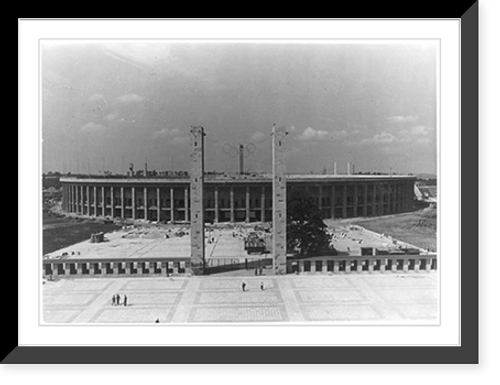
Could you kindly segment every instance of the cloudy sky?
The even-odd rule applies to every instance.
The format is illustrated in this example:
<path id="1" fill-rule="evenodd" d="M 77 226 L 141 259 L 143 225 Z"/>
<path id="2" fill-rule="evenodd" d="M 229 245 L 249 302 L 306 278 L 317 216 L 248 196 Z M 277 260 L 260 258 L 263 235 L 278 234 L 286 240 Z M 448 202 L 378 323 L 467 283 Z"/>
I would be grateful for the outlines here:
<path id="1" fill-rule="evenodd" d="M 46 41 L 41 44 L 42 151 L 43 171 L 101 172 L 105 169 L 115 173 L 126 171 L 131 163 L 140 170 L 147 161 L 149 170 L 189 170 L 189 130 L 192 125 L 202 125 L 206 132 L 206 171 L 238 171 L 238 163 L 228 148 L 252 143 L 252 153 L 247 154 L 245 170 L 271 172 L 270 132 L 273 125 L 288 127 L 287 146 L 287 171 L 292 173 L 331 172 L 336 161 L 339 173 L 344 173 L 347 161 L 354 163 L 357 171 L 411 173 L 436 173 L 437 154 L 436 107 L 436 46 L 428 42 L 401 42 L 392 45 L 384 41 L 373 44 L 348 44 L 287 41 L 283 43 L 237 42 L 144 41 Z"/>

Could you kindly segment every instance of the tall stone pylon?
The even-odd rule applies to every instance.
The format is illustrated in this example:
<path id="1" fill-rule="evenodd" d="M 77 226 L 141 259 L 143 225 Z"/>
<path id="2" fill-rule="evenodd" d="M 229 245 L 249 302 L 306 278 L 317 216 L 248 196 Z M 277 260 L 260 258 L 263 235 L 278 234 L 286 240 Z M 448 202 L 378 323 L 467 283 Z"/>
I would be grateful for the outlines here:
<path id="1" fill-rule="evenodd" d="M 287 134 L 286 127 L 277 128 L 274 124 L 272 131 L 272 156 L 273 178 L 272 210 L 273 214 L 273 266 L 275 274 L 286 274 L 286 227 L 287 223 L 286 216 L 286 175 L 285 152 L 285 144 L 284 140 Z"/>
<path id="2" fill-rule="evenodd" d="M 203 274 L 205 267 L 205 249 L 203 207 L 204 173 L 204 138 L 205 134 L 202 126 L 192 126 L 190 138 L 191 150 L 190 196 L 190 219 L 191 229 L 190 233 L 191 243 L 191 267 L 194 274 Z"/>

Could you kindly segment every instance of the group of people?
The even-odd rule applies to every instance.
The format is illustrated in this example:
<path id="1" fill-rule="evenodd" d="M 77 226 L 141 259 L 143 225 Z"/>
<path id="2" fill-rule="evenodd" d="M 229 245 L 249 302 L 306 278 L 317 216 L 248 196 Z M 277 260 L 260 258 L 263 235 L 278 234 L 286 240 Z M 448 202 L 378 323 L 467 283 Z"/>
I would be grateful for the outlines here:
<path id="1" fill-rule="evenodd" d="M 119 294 L 114 294 L 112 297 L 112 306 L 119 306 L 121 298 Z M 126 306 L 127 306 L 127 297 L 125 294 L 123 297 L 123 305 Z"/>
<path id="2" fill-rule="evenodd" d="M 242 283 L 242 291 L 246 291 L 246 283 L 244 280 Z M 264 290 L 264 283 L 262 280 L 260 283 L 260 290 Z"/>

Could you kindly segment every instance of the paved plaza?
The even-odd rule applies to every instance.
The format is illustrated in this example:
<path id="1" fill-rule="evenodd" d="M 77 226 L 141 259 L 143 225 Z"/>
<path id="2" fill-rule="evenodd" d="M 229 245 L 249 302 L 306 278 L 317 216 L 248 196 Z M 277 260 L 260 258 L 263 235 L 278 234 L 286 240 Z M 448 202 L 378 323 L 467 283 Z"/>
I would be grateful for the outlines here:
<path id="1" fill-rule="evenodd" d="M 391 324 L 434 323 L 438 318 L 438 303 L 437 276 L 435 272 L 401 274 L 328 274 L 249 277 L 222 276 L 151 278 L 79 278 L 43 282 L 43 323 L 108 324 L 113 323 L 118 324 L 122 323 L 149 324 L 158 319 L 160 323 L 218 323 L 235 322 L 262 323 L 285 322 L 337 322 L 342 323 L 354 321 L 377 324 L 386 322 Z M 112 304 L 113 294 L 120 294 L 122 300 L 118 306 Z M 127 296 L 127 306 L 123 305 L 123 295 Z M 246 282 L 246 291 L 242 290 L 242 281 Z M 259 288 L 262 281 L 264 289 Z"/>

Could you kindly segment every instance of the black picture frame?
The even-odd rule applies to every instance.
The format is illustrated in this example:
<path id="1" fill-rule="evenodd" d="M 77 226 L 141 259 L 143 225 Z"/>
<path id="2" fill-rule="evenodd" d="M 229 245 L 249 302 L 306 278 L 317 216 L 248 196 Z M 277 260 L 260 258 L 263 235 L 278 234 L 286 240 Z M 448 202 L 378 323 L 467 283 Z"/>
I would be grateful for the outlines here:
<path id="1" fill-rule="evenodd" d="M 272 346 L 268 347 L 178 346 L 109 346 L 103 347 L 79 346 L 18 346 L 15 340 L 16 319 L 7 319 L 6 330 L 11 331 L 11 338 L 2 338 L 2 364 L 58 363 L 171 363 L 341 363 L 473 363 L 479 363 L 479 203 L 478 199 L 479 179 L 479 3 L 477 0 L 460 18 L 460 151 L 461 155 L 460 172 L 460 256 L 460 317 L 460 346 L 394 346 Z M 467 233 L 467 242 L 461 237 Z"/>

